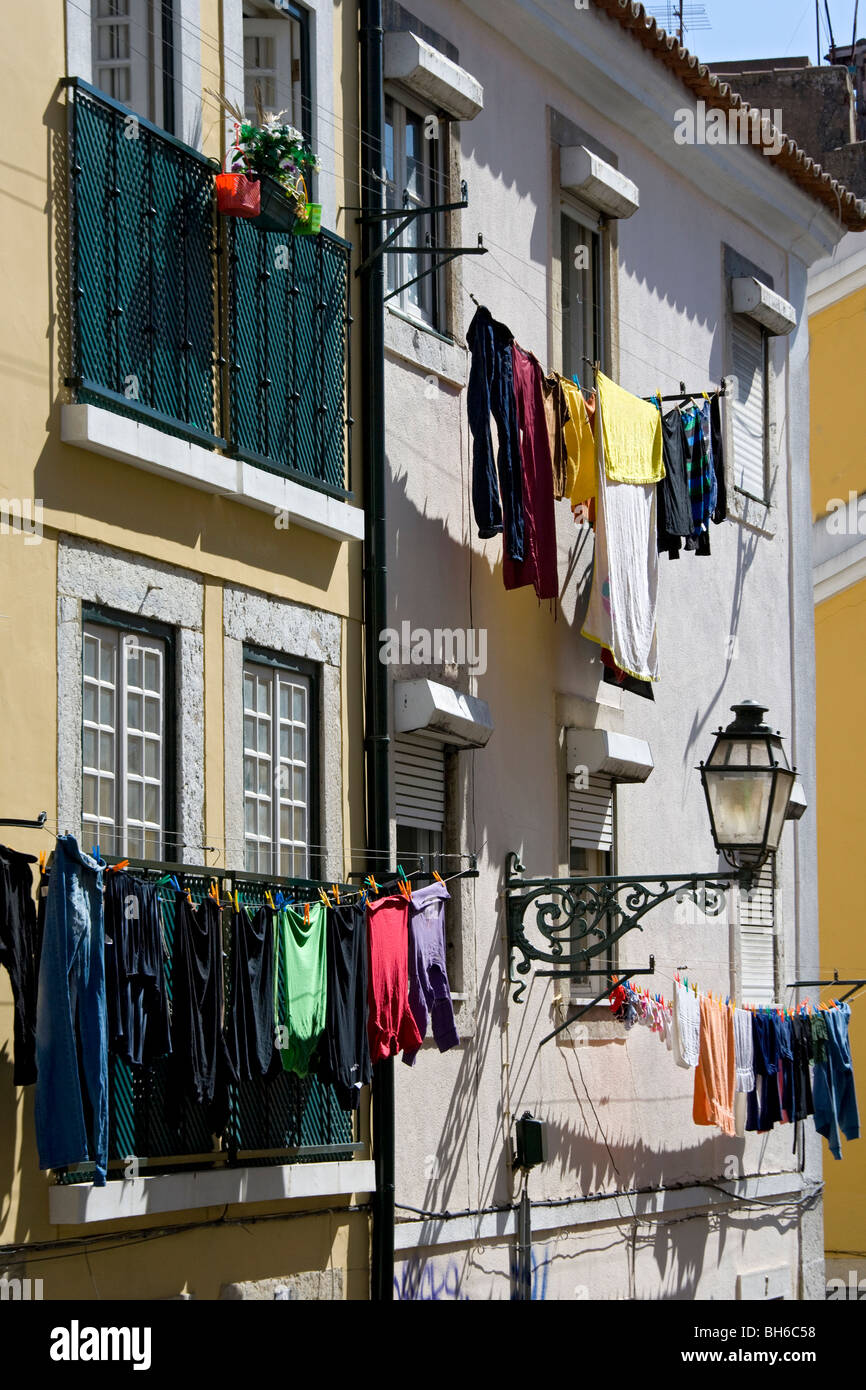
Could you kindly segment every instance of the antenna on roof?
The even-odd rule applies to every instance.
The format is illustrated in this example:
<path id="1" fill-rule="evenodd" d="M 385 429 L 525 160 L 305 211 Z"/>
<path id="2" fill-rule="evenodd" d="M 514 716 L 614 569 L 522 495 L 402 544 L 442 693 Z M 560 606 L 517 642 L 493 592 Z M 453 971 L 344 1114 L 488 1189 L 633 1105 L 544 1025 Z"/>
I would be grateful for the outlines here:
<path id="1" fill-rule="evenodd" d="M 668 0 L 665 4 L 647 5 L 647 10 L 667 32 L 677 34 L 680 44 L 684 44 L 686 30 L 708 30 L 712 27 L 704 3 L 691 3 L 691 0 Z"/>

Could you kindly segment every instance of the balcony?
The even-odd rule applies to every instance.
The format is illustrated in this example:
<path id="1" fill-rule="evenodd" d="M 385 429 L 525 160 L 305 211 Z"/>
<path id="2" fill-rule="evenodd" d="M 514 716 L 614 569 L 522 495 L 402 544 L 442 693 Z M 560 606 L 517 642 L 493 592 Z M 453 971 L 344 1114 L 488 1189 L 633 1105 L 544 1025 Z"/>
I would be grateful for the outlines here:
<path id="1" fill-rule="evenodd" d="M 152 470 L 175 475 L 186 469 L 194 486 L 230 495 L 243 492 L 244 464 L 272 475 L 271 482 L 259 480 L 257 505 L 267 508 L 282 495 L 272 476 L 345 502 L 352 497 L 349 341 L 350 244 L 326 230 L 313 237 L 258 230 L 253 222 L 217 217 L 214 190 L 216 164 L 77 78 L 67 82 L 70 186 L 69 236 L 70 370 L 67 380 L 77 405 L 105 409 L 146 429 L 123 437 L 154 439 L 153 430 L 185 443 Z M 99 443 L 80 411 L 64 427 L 64 438 L 131 461 L 137 445 Z"/>

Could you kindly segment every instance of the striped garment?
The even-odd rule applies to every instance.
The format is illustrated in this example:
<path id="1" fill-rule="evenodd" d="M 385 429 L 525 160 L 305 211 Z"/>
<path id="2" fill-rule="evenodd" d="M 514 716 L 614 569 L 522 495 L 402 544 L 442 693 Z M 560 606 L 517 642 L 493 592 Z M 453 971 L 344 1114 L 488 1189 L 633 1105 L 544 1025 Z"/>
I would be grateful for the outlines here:
<path id="1" fill-rule="evenodd" d="M 697 538 L 706 530 L 717 501 L 717 485 L 713 463 L 710 428 L 710 403 L 706 401 L 700 405 L 690 404 L 681 409 L 687 446 L 686 467 L 688 487 L 694 525 L 693 537 Z"/>

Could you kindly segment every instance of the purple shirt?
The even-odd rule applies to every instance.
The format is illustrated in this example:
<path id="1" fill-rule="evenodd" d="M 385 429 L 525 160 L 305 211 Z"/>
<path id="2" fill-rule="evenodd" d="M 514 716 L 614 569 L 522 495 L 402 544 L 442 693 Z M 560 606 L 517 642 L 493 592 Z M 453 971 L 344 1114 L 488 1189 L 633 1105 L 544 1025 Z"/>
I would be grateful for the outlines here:
<path id="1" fill-rule="evenodd" d="M 444 884 L 436 881 L 412 893 L 410 901 L 409 928 L 409 1005 L 422 1039 L 426 1036 L 428 1016 L 432 1024 L 433 1035 L 441 1053 L 459 1044 L 446 965 L 444 905 L 450 896 Z M 410 1066 L 414 1064 L 417 1052 L 403 1051 L 403 1061 Z"/>

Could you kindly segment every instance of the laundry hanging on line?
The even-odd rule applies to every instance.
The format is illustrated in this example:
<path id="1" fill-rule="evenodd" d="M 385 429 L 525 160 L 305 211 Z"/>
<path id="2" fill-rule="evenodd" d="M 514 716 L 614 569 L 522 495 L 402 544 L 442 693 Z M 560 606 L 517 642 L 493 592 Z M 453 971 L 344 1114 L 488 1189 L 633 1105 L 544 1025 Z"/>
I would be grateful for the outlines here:
<path id="1" fill-rule="evenodd" d="M 694 1071 L 693 1118 L 696 1124 L 717 1126 L 726 1134 L 767 1133 L 780 1124 L 797 1124 L 812 1115 L 816 1131 L 827 1139 L 832 1157 L 841 1159 L 840 1133 L 849 1141 L 859 1137 L 859 1118 L 849 1037 L 850 1004 L 834 1000 L 829 1007 L 804 1004 L 793 1010 L 767 1007 L 737 1008 L 735 1001 L 701 993 L 676 973 L 672 1003 L 628 981 L 616 982 L 609 998 L 614 1016 L 629 1030 L 641 1022 L 664 1038 L 678 1065 Z"/>
<path id="2" fill-rule="evenodd" d="M 727 516 L 720 395 L 689 400 L 663 418 L 661 397 L 639 399 L 595 369 L 595 389 L 587 392 L 553 372 L 545 374 L 536 359 L 516 342 L 510 329 L 479 305 L 466 336 L 471 358 L 467 402 L 473 454 L 472 496 L 479 537 L 488 538 L 503 531 L 503 580 L 507 590 L 532 583 L 540 600 L 558 595 L 553 501 L 568 498 L 576 520 L 589 522 L 595 530 L 595 553 L 590 598 L 581 633 L 601 647 L 605 681 L 650 699 L 659 673 L 656 620 L 658 574 L 656 556 L 662 549 L 675 559 L 683 547 L 707 556 L 710 552 L 708 524 Z M 490 413 L 497 422 L 498 450 L 494 463 Z"/>
<path id="3" fill-rule="evenodd" d="M 440 1052 L 458 1044 L 445 961 L 444 907 L 450 895 L 441 879 L 415 891 L 401 873 L 396 892 L 372 882 L 341 900 L 318 885 L 318 901 L 290 902 L 266 892 L 266 905 L 221 902 L 216 888 L 197 903 L 172 875 L 157 879 L 86 856 L 72 836 L 63 836 L 40 882 L 40 913 L 32 901 L 32 858 L 6 851 L 28 893 L 0 896 L 0 936 L 6 965 L 9 941 L 23 941 L 32 956 L 41 919 L 45 920 L 39 984 L 22 997 L 17 1036 L 34 1039 L 35 1061 L 22 1084 L 36 1081 L 37 1140 L 43 1169 L 93 1163 L 97 1185 L 106 1182 L 111 1059 L 117 1059 L 144 1078 L 156 1064 L 164 1069 L 167 1105 L 178 1124 L 184 1105 L 200 1106 L 212 1134 L 225 1131 L 232 1088 L 254 1081 L 270 1082 L 285 1069 L 332 1084 L 341 1109 L 358 1109 L 361 1088 L 372 1080 L 370 1039 L 375 1039 L 377 1059 L 403 1046 L 407 1062 L 415 1062 L 430 1021 Z M 231 957 L 228 1000 L 223 987 L 224 941 Z M 392 1031 L 380 1027 L 385 1017 L 397 1020 Z M 68 1021 L 68 1030 L 54 1027 L 53 1019 Z M 380 925 L 390 919 L 384 946 Z M 163 915 L 169 906 L 170 934 Z M 172 1008 L 168 1008 L 169 964 Z"/>

